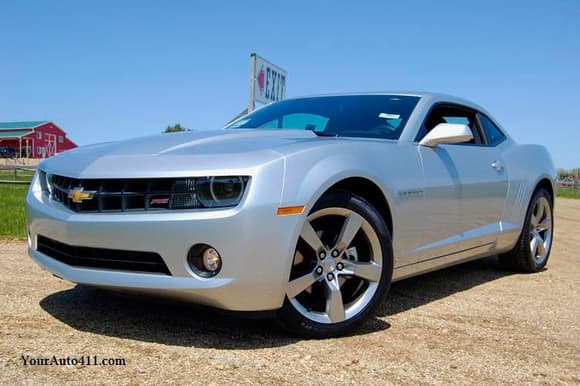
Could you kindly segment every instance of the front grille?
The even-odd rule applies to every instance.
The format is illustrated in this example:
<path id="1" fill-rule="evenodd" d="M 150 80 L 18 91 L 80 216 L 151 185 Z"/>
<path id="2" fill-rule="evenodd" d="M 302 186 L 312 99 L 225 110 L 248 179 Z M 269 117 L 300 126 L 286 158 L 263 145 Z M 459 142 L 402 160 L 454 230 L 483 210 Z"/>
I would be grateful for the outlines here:
<path id="1" fill-rule="evenodd" d="M 118 212 L 169 209 L 194 208 L 201 207 L 194 188 L 194 179 L 182 178 L 136 179 L 78 179 L 56 175 L 48 175 L 49 180 L 46 187 L 46 191 L 54 200 L 59 202 L 75 212 Z M 91 197 L 76 203 L 70 196 L 71 189 L 79 190 L 90 195 Z"/>
<path id="2" fill-rule="evenodd" d="M 76 246 L 68 245 L 51 239 L 44 236 L 38 235 L 37 240 L 37 250 L 42 253 L 56 260 L 72 266 L 108 269 L 137 272 L 158 273 L 170 275 L 169 270 L 159 254 L 151 252 L 146 252 L 108 249 Z"/>

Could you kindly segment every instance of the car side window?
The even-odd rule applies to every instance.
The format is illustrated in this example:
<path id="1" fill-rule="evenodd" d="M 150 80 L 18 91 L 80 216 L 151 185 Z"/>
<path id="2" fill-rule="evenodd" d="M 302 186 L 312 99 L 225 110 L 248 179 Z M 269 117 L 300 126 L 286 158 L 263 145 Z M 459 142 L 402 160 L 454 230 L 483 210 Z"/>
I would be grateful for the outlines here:
<path id="1" fill-rule="evenodd" d="M 479 145 L 483 144 L 484 140 L 480 134 L 476 119 L 476 113 L 469 109 L 458 107 L 444 105 L 446 106 L 437 106 L 430 112 L 422 127 L 416 140 L 419 141 L 430 131 L 436 126 L 441 123 L 462 124 L 467 125 L 471 130 L 474 138 L 468 142 L 457 144 L 458 145 L 472 144 Z"/>
<path id="2" fill-rule="evenodd" d="M 484 131 L 487 141 L 487 145 L 494 146 L 502 142 L 506 137 L 496 125 L 486 116 L 482 114 L 479 114 L 479 119 L 481 123 L 482 128 Z"/>

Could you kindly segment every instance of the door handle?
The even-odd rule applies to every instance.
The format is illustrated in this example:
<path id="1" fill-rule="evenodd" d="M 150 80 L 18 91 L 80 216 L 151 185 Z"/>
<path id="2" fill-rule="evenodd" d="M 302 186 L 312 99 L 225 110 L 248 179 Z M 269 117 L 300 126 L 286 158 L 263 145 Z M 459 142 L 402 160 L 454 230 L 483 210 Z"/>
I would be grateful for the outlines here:
<path id="1" fill-rule="evenodd" d="M 503 167 L 501 163 L 498 161 L 496 160 L 491 163 L 491 167 L 497 171 L 501 171 Z"/>

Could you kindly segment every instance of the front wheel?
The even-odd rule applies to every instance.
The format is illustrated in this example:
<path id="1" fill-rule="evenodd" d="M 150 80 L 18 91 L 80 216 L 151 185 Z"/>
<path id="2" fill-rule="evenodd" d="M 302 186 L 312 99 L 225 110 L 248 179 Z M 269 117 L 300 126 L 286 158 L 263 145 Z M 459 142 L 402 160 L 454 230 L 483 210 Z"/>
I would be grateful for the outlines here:
<path id="1" fill-rule="evenodd" d="M 553 234 L 553 203 L 552 198 L 547 190 L 541 188 L 535 192 L 529 205 L 526 215 L 522 232 L 515 247 L 510 251 L 504 254 L 499 255 L 500 262 L 507 267 L 518 271 L 531 273 L 540 271 L 546 266 L 551 250 Z"/>
<path id="2" fill-rule="evenodd" d="M 375 208 L 359 196 L 346 192 L 335 192 L 323 196 L 309 214 L 302 228 L 295 252 L 283 307 L 278 312 L 278 319 L 282 326 L 294 333 L 307 337 L 322 338 L 341 335 L 349 331 L 372 315 L 390 287 L 393 263 L 391 239 L 387 226 Z"/>

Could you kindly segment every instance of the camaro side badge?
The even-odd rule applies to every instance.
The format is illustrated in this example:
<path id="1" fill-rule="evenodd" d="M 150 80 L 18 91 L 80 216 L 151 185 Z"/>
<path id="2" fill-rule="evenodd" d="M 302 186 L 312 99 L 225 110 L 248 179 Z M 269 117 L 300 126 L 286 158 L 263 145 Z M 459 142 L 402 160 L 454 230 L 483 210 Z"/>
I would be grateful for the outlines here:
<path id="1" fill-rule="evenodd" d="M 81 203 L 86 200 L 90 200 L 94 197 L 95 191 L 84 191 L 84 188 L 80 187 L 70 189 L 68 193 L 68 198 L 70 198 L 73 202 L 77 203 Z"/>
<path id="2" fill-rule="evenodd" d="M 424 193 L 424 191 L 420 189 L 416 190 L 399 191 L 399 196 L 403 198 L 407 198 L 422 197 Z"/>

